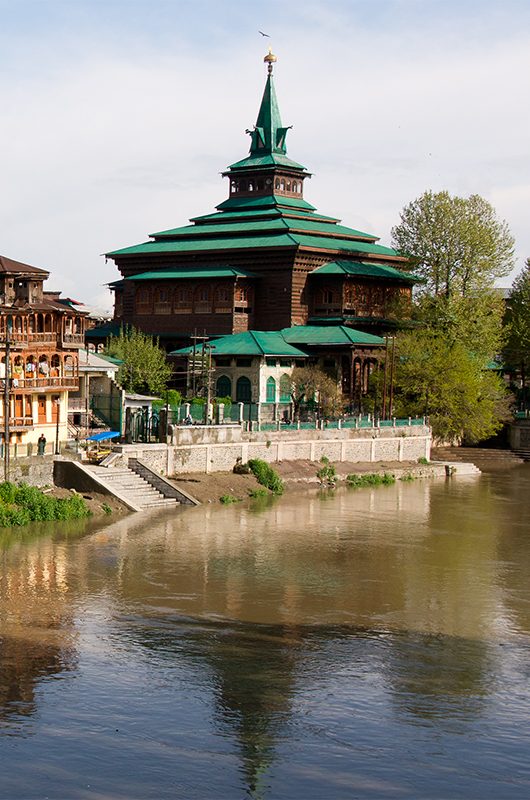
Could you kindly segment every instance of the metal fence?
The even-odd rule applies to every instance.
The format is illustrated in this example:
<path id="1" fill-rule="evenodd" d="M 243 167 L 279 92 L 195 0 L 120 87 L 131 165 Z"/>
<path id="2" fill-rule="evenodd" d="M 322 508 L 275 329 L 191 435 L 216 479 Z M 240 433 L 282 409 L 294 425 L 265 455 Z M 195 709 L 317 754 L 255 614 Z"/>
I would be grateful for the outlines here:
<path id="1" fill-rule="evenodd" d="M 171 407 L 169 421 L 172 425 L 184 425 L 235 423 L 255 430 L 272 431 L 277 430 L 344 429 L 403 428 L 426 424 L 426 417 L 393 418 L 384 420 L 376 418 L 372 415 L 345 415 L 335 419 L 320 417 L 314 407 L 302 407 L 297 419 L 292 419 L 292 408 L 285 407 L 275 420 L 264 419 L 264 410 L 270 413 L 270 408 L 267 404 L 247 403 L 234 403 L 221 408 L 212 405 L 208 410 L 205 404 L 187 404 Z"/>

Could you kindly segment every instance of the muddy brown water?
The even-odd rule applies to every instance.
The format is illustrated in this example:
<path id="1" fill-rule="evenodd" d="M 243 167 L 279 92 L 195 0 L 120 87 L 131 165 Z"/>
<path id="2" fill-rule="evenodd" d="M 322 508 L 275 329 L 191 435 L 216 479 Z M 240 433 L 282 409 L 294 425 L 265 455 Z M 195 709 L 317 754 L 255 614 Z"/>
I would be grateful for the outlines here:
<path id="1" fill-rule="evenodd" d="M 135 515 L 109 523 L 65 523 L 0 534 L 0 798 L 109 800 L 150 798 L 296 800 L 363 798 L 525 798 L 530 796 L 530 464 L 468 478 L 416 481 L 382 488 L 290 495 L 271 502 Z"/>

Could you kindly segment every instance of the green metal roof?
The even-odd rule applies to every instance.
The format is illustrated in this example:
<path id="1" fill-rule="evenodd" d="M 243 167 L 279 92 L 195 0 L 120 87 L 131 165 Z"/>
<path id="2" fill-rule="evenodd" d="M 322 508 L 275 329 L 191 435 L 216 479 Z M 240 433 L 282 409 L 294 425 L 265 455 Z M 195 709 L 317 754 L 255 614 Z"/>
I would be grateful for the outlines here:
<path id="1" fill-rule="evenodd" d="M 246 355 L 269 356 L 306 357 L 306 353 L 285 341 L 280 332 L 247 331 L 210 340 L 208 344 L 212 347 L 214 355 Z M 193 345 L 173 351 L 170 355 L 185 355 L 193 352 Z"/>
<path id="2" fill-rule="evenodd" d="M 88 339 L 97 338 L 107 338 L 111 336 L 118 336 L 123 325 L 122 321 L 114 320 L 111 321 L 87 330 L 84 337 Z"/>
<path id="3" fill-rule="evenodd" d="M 362 262 L 345 261 L 339 260 L 327 263 L 313 270 L 311 275 L 320 275 L 341 274 L 382 278 L 394 278 L 398 280 L 409 282 L 418 282 L 422 279 L 404 271 L 383 264 Z"/>
<path id="4" fill-rule="evenodd" d="M 396 258 L 401 255 L 395 250 L 368 242 L 349 239 L 334 238 L 330 236 L 305 235 L 297 233 L 286 232 L 260 236 L 236 236 L 229 238 L 211 237 L 191 239 L 171 240 L 159 240 L 151 241 L 107 253 L 108 256 L 168 253 L 177 253 L 231 250 L 237 249 L 288 248 L 298 247 L 335 252 L 342 252 L 380 255 L 386 255 Z"/>
<path id="5" fill-rule="evenodd" d="M 109 256 L 122 255 L 131 255 L 161 253 L 170 253 L 229 250 L 236 249 L 245 249 L 275 247 L 295 247 L 296 243 L 288 233 L 284 235 L 256 236 L 255 237 L 219 238 L 173 241 L 167 240 L 148 241 L 141 244 L 108 253 Z"/>
<path id="6" fill-rule="evenodd" d="M 227 168 L 231 171 L 244 170 L 251 168 L 258 168 L 280 166 L 301 171 L 305 171 L 305 167 L 289 158 L 285 155 L 279 154 L 270 154 L 262 156 L 249 156 L 239 161 L 232 164 Z"/>
<path id="7" fill-rule="evenodd" d="M 287 217 L 281 215 L 271 219 L 264 219 L 257 221 L 241 218 L 236 220 L 219 218 L 219 224 L 198 224 L 185 226 L 154 233 L 149 235 L 156 239 L 175 238 L 192 238 L 214 236 L 218 234 L 234 235 L 275 231 L 282 232 L 288 231 L 330 236 L 345 237 L 352 239 L 359 238 L 374 242 L 378 239 L 373 235 L 338 225 L 333 222 L 311 219 L 299 219 Z"/>
<path id="8" fill-rule="evenodd" d="M 222 265 L 209 265 L 207 268 L 195 267 L 189 268 L 185 267 L 181 268 L 177 267 L 173 268 L 153 271 L 132 275 L 124 280 L 133 281 L 175 279 L 219 278 L 222 277 L 235 277 L 254 278 L 259 277 L 254 274 L 244 270 Z"/>
<path id="9" fill-rule="evenodd" d="M 279 195 L 273 194 L 271 195 L 263 195 L 251 197 L 248 196 L 244 197 L 237 195 L 230 197 L 215 207 L 219 210 L 246 209 L 252 210 L 256 208 L 269 207 L 276 207 L 297 208 L 310 211 L 316 211 L 315 207 L 302 198 L 286 197 Z"/>
<path id="10" fill-rule="evenodd" d="M 342 325 L 334 326 L 326 326 L 295 326 L 290 328 L 282 329 L 281 334 L 286 341 L 294 344 L 312 346 L 347 345 L 355 344 L 378 345 L 384 345 L 384 339 L 378 336 L 362 332 Z"/>

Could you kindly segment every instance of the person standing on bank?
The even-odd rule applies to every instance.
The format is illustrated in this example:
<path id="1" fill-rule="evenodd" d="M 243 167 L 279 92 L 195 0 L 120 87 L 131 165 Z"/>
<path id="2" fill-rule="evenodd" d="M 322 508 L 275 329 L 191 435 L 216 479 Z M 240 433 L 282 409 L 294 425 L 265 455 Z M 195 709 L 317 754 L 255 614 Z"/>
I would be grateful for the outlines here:
<path id="1" fill-rule="evenodd" d="M 45 434 L 41 434 L 38 440 L 38 455 L 44 455 L 47 441 L 44 435 Z"/>

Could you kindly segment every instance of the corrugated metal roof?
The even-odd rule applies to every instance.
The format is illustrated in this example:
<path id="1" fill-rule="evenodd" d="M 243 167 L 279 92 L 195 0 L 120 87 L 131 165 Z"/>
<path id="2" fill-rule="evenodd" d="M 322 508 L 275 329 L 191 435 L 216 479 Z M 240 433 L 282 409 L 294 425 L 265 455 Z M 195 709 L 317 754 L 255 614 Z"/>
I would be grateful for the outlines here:
<path id="1" fill-rule="evenodd" d="M 233 171 L 242 170 L 254 167 L 255 168 L 273 166 L 283 166 L 288 168 L 292 168 L 305 171 L 305 167 L 289 158 L 285 155 L 275 153 L 263 156 L 250 156 L 232 164 L 227 168 Z"/>
<path id="2" fill-rule="evenodd" d="M 172 241 L 151 241 L 108 253 L 107 256 L 159 253 L 186 252 L 258 248 L 275 247 L 295 247 L 297 243 L 288 233 L 281 235 L 246 237 L 238 237 L 222 239 L 217 238 L 207 239 Z"/>
<path id="3" fill-rule="evenodd" d="M 327 236 L 347 237 L 351 239 L 360 238 L 364 240 L 374 241 L 378 238 L 370 234 L 330 222 L 312 219 L 301 219 L 279 216 L 273 219 L 262 219 L 258 221 L 251 219 L 240 218 L 236 220 L 219 218 L 219 224 L 194 224 L 155 233 L 148 234 L 156 239 L 173 238 L 194 238 L 214 236 L 219 234 L 229 236 L 274 231 L 283 232 L 288 231 L 296 233 L 308 233 Z"/>
<path id="4" fill-rule="evenodd" d="M 311 211 L 317 210 L 309 203 L 301 198 L 296 198 L 273 194 L 269 195 L 248 196 L 244 197 L 237 195 L 230 197 L 215 207 L 219 210 L 244 209 L 252 209 L 266 207 L 282 206 L 288 208 L 298 208 Z"/>
<path id="5" fill-rule="evenodd" d="M 220 278 L 221 277 L 237 277 L 254 278 L 259 277 L 252 273 L 247 271 L 226 266 L 218 266 L 213 265 L 206 268 L 177 268 L 151 271 L 130 276 L 124 280 L 131 281 L 177 279 Z"/>
<path id="6" fill-rule="evenodd" d="M 401 270 L 383 264 L 337 260 L 328 263 L 316 268 L 312 271 L 311 275 L 318 275 L 341 274 L 364 276 L 383 278 L 394 278 L 402 281 L 411 282 L 416 282 L 421 281 L 421 278 Z"/>
<path id="7" fill-rule="evenodd" d="M 321 326 L 296 326 L 279 331 L 285 340 L 293 344 L 321 346 L 328 345 L 346 345 L 355 344 L 384 345 L 384 339 L 378 336 L 353 329 L 342 325 L 334 326 L 323 325 Z"/>
<path id="8" fill-rule="evenodd" d="M 305 353 L 286 341 L 280 332 L 249 331 L 217 338 L 209 341 L 209 345 L 213 348 L 213 355 L 248 355 L 269 356 L 306 357 Z M 193 352 L 193 346 L 172 351 L 171 355 L 185 355 Z"/>
<path id="9" fill-rule="evenodd" d="M 107 256 L 159 253 L 171 253 L 242 249 L 252 249 L 282 247 L 305 247 L 317 250 L 327 250 L 332 252 L 371 253 L 399 258 L 400 254 L 395 250 L 368 242 L 346 239 L 335 239 L 331 236 L 314 236 L 287 232 L 283 234 L 274 232 L 267 236 L 238 236 L 231 238 L 204 238 L 177 240 L 162 240 L 150 241 L 137 245 L 109 252 Z"/>

